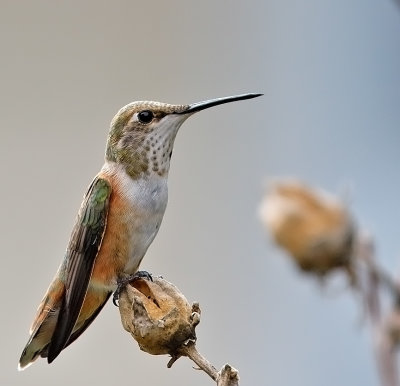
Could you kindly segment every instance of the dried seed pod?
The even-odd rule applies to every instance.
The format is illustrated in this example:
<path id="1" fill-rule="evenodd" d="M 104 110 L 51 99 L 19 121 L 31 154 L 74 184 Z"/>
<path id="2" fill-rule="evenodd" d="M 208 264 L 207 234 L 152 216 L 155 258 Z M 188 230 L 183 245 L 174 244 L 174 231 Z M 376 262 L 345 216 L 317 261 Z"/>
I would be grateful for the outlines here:
<path id="1" fill-rule="evenodd" d="M 185 342 L 196 340 L 195 328 L 200 321 L 200 310 L 197 302 L 191 306 L 177 287 L 165 280 L 159 277 L 154 277 L 152 281 L 140 279 L 134 281 L 121 292 L 119 300 L 119 307 L 122 323 L 124 327 L 133 337 L 138 343 L 140 348 L 144 351 L 154 355 L 167 354 L 174 355 Z"/>
<path id="2" fill-rule="evenodd" d="M 277 243 L 288 251 L 290 255 L 302 270 L 318 274 L 322 276 L 335 268 L 345 268 L 348 272 L 352 272 L 351 265 L 351 259 L 352 247 L 355 230 L 351 216 L 343 203 L 324 192 L 318 192 L 298 182 L 287 182 L 275 184 L 265 197 L 260 211 L 262 220 L 271 233 Z"/>

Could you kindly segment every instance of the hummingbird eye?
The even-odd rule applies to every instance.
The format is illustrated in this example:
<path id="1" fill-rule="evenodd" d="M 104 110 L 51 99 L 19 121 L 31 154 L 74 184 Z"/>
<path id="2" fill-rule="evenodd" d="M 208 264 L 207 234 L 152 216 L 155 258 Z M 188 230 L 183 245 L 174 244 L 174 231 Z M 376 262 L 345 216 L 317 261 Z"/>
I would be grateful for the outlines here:
<path id="1" fill-rule="evenodd" d="M 150 123 L 153 120 L 154 116 L 153 112 L 149 110 L 146 110 L 139 112 L 137 115 L 139 121 L 144 124 Z"/>

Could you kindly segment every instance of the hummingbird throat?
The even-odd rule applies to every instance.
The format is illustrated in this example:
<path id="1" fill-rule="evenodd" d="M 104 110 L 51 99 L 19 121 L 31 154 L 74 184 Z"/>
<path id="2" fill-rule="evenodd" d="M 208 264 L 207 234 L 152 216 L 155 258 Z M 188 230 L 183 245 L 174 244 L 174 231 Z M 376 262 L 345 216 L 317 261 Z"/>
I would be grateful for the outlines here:
<path id="1" fill-rule="evenodd" d="M 118 163 L 124 166 L 127 173 L 131 178 L 136 179 L 156 173 L 160 176 L 167 176 L 169 170 L 171 157 L 175 138 L 179 127 L 170 127 L 159 122 L 156 128 L 153 130 L 137 131 L 139 130 L 125 131 L 115 144 L 109 143 L 106 154 L 107 159 Z"/>

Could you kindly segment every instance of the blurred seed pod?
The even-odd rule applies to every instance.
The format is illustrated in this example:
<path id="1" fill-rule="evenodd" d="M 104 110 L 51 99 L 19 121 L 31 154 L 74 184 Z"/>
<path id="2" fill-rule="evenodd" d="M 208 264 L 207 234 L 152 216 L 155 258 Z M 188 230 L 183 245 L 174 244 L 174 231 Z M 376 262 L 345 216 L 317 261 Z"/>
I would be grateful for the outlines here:
<path id="1" fill-rule="evenodd" d="M 154 355 L 167 354 L 174 355 L 185 342 L 196 341 L 195 328 L 200 321 L 200 308 L 196 302 L 191 306 L 177 287 L 160 277 L 153 277 L 153 281 L 141 279 L 135 280 L 124 288 L 119 297 L 119 307 L 122 325 L 132 336 L 137 342 L 142 350 Z"/>
<path id="2" fill-rule="evenodd" d="M 338 268 L 344 269 L 350 274 L 352 282 L 354 279 L 351 259 L 355 228 L 352 218 L 346 207 L 338 200 L 324 192 L 318 191 L 298 182 L 289 181 L 274 184 L 267 193 L 263 201 L 260 212 L 262 222 L 270 232 L 277 243 L 286 250 L 300 268 L 304 271 L 323 276 L 332 270 Z"/>

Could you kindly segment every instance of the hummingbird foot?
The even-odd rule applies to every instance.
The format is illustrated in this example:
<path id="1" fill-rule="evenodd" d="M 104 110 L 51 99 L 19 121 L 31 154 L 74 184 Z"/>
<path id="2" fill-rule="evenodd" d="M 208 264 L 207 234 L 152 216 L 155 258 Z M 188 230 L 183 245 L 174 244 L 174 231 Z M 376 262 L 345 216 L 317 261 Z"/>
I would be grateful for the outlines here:
<path id="1" fill-rule="evenodd" d="M 138 279 L 142 278 L 146 279 L 150 281 L 153 281 L 152 274 L 146 271 L 137 271 L 137 272 L 124 278 L 118 279 L 117 284 L 117 288 L 114 292 L 113 297 L 113 304 L 117 307 L 119 307 L 118 301 L 120 295 L 122 291 L 129 283 Z"/>

